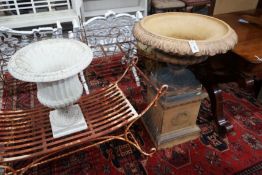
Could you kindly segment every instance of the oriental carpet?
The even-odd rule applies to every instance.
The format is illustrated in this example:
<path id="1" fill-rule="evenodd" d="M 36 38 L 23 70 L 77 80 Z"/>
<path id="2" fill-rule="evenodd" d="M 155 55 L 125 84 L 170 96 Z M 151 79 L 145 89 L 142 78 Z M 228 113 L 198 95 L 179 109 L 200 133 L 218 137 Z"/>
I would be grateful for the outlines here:
<path id="1" fill-rule="evenodd" d="M 151 157 L 147 157 L 128 144 L 120 141 L 112 141 L 62 159 L 58 161 L 53 162 L 31 169 L 27 174 L 38 175 L 91 175 L 95 174 L 100 175 L 119 175 L 121 174 L 132 175 L 227 175 L 251 172 L 251 174 L 262 174 L 262 104 L 257 103 L 255 99 L 248 93 L 233 83 L 222 84 L 224 103 L 224 113 L 227 118 L 234 126 L 233 131 L 227 134 L 225 138 L 220 137 L 217 133 L 215 123 L 209 118 L 212 114 L 210 110 L 210 104 L 208 99 L 203 100 L 198 118 L 197 123 L 201 129 L 201 137 L 197 139 L 167 149 L 159 150 Z M 144 107 L 143 98 L 141 94 L 145 93 L 142 87 L 137 87 L 131 73 L 123 81 L 122 88 L 134 105 L 139 111 Z M 8 109 L 8 107 L 13 106 L 20 108 L 31 106 L 34 99 L 34 105 L 37 104 L 35 97 L 35 91 L 25 92 L 20 93 L 15 102 L 7 98 L 10 94 L 10 87 L 6 87 L 3 95 L 3 110 Z M 145 150 L 149 150 L 153 145 L 142 123 L 139 120 L 132 128 L 133 133 Z M 104 77 L 96 77 L 97 69 L 92 70 L 92 65 L 90 70 L 86 75 L 89 79 L 89 86 L 104 86 L 108 80 Z M 109 70 L 113 71 L 120 68 L 117 65 L 114 70 L 111 66 Z M 30 85 L 30 89 L 35 89 L 34 85 Z M 102 64 L 99 64 L 103 70 Z M 113 75 L 112 71 L 109 77 Z"/>
<path id="2" fill-rule="evenodd" d="M 245 98 L 241 98 L 234 94 L 224 92 L 223 95 L 225 103 L 224 108 L 225 115 L 234 126 L 234 130 L 224 138 L 219 137 L 215 129 L 215 124 L 207 119 L 210 114 L 210 104 L 207 99 L 203 101 L 198 118 L 198 124 L 201 129 L 201 138 L 166 149 L 159 150 L 151 157 L 144 156 L 128 144 L 120 141 L 112 141 L 93 148 L 58 161 L 33 169 L 29 174 L 36 174 L 47 175 L 51 174 L 64 175 L 110 174 L 143 175 L 227 175 L 235 174 L 252 167 L 262 161 L 262 139 L 261 135 L 262 129 L 262 105 L 256 103 L 252 103 Z M 143 146 L 148 151 L 153 145 L 146 131 L 141 122 L 137 122 L 133 127 L 133 131 L 137 139 Z M 260 167 L 250 174 L 262 174 L 262 167 L 260 163 Z"/>

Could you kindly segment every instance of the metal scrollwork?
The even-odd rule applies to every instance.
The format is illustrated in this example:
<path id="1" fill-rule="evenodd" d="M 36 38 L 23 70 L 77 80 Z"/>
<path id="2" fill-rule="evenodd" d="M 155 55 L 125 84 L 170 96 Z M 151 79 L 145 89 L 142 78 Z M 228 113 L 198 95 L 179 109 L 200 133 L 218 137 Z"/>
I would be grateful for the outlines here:
<path id="1" fill-rule="evenodd" d="M 35 95 L 32 89 L 35 87 L 29 83 L 19 82 L 13 79 L 8 76 L 7 64 L 10 59 L 15 52 L 31 43 L 42 40 L 50 38 L 62 38 L 62 28 L 59 22 L 57 24 L 57 28 L 47 27 L 43 27 L 27 31 L 14 30 L 9 28 L 0 27 L 0 94 L 3 94 L 4 85 L 6 90 L 6 94 L 11 94 L 10 97 L 4 98 L 8 101 L 12 101 L 12 104 L 16 103 L 17 106 L 24 106 L 22 101 L 19 96 L 13 95 L 21 92 L 19 91 L 24 91 L 28 90 L 30 92 L 30 98 Z M 0 106 L 3 107 L 3 101 L 1 101 Z M 34 104 L 30 105 L 33 106 Z M 32 90 L 32 96 L 31 94 Z"/>
<path id="2" fill-rule="evenodd" d="M 50 38 L 57 38 L 62 36 L 62 29 L 61 24 L 57 23 L 58 28 L 47 27 L 43 27 L 29 31 L 20 31 L 7 28 L 3 27 L 0 27 L 0 50 L 1 58 L 0 63 L 1 67 L 1 71 L 6 72 L 7 70 L 6 66 L 8 61 L 15 52 L 21 48 L 22 48 L 31 43 L 42 40 Z"/>
<path id="3" fill-rule="evenodd" d="M 136 42 L 132 32 L 133 27 L 136 21 L 140 20 L 144 16 L 142 16 L 141 12 L 137 12 L 136 15 L 137 16 L 124 13 L 120 14 L 116 14 L 116 13 L 112 11 L 108 11 L 104 16 L 95 17 L 90 19 L 82 24 L 82 33 L 84 33 L 84 39 L 87 43 L 92 49 L 95 57 L 100 58 L 98 57 L 102 57 L 106 54 L 107 55 L 113 55 L 121 52 L 126 54 L 122 59 L 123 64 L 131 62 L 136 54 L 136 48 L 135 46 Z M 136 68 L 132 68 L 132 71 L 138 86 L 140 86 L 140 81 L 135 69 Z"/>
<path id="4" fill-rule="evenodd" d="M 92 46 L 102 45 L 117 44 L 127 42 L 134 41 L 134 38 L 132 33 L 132 29 L 134 25 L 134 23 L 138 20 L 136 16 L 128 14 L 115 14 L 114 12 L 110 11 L 106 13 L 104 17 L 94 17 L 83 23 L 84 31 L 86 34 L 86 39 L 89 45 Z M 110 49 L 108 50 L 112 50 L 114 49 Z"/>

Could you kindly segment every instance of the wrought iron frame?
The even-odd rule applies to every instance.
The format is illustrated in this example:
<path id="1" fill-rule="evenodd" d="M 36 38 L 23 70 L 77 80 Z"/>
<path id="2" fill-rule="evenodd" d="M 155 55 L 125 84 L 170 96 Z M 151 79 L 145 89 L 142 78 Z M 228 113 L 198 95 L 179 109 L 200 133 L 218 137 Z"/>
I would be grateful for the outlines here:
<path id="1" fill-rule="evenodd" d="M 157 150 L 153 148 L 148 152 L 143 150 L 134 136 L 130 131 L 130 127 L 152 107 L 160 97 L 167 89 L 166 85 L 156 89 L 157 93 L 153 100 L 148 105 L 140 114 L 138 114 L 118 86 L 118 84 L 123 78 L 131 67 L 135 66 L 139 73 L 143 76 L 145 76 L 141 70 L 132 62 L 127 68 L 121 77 L 115 82 L 110 85 L 82 98 L 79 103 L 83 111 L 88 111 L 85 116 L 90 129 L 70 136 L 59 139 L 55 139 L 51 137 L 51 128 L 48 120 L 49 109 L 42 107 L 27 110 L 9 111 L 2 111 L 0 114 L 0 134 L 2 139 L 0 139 L 0 145 L 3 145 L 0 154 L 1 167 L 11 171 L 14 174 L 23 174 L 30 168 L 64 157 L 91 147 L 96 146 L 114 139 L 125 141 L 133 146 L 146 156 L 152 155 Z M 35 159 L 26 166 L 16 170 L 9 166 L 5 165 L 5 163 L 28 159 Z M 73 150 L 62 153 L 60 153 L 66 149 L 84 144 L 88 144 L 76 150 Z M 123 134 L 118 134 L 114 135 L 114 131 L 123 128 L 124 126 L 124 130 Z M 96 102 L 97 104 L 102 103 L 101 106 L 94 107 L 92 103 L 92 99 L 100 102 Z M 96 117 L 88 116 L 88 113 L 94 113 Z M 35 126 L 36 122 L 44 126 Z M 103 113 L 101 116 L 97 114 L 99 111 Z M 112 123 L 116 123 L 118 124 L 112 127 Z M 108 109 L 114 107 L 113 111 Z M 108 102 L 104 102 L 107 97 Z M 59 153 L 61 154 L 49 157 Z M 144 80 L 148 80 L 146 76 Z M 113 102 L 115 106 L 111 106 Z M 104 111 L 100 109 L 104 107 Z M 98 129 L 94 127 L 98 125 Z"/>

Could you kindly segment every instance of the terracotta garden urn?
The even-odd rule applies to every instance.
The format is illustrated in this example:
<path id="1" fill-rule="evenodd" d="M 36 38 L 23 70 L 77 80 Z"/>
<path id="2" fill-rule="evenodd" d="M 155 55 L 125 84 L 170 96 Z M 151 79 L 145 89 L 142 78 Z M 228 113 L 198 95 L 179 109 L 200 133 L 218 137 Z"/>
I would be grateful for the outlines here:
<path id="1" fill-rule="evenodd" d="M 164 148 L 197 138 L 200 134 L 200 130 L 196 123 L 197 118 L 201 102 L 207 95 L 202 89 L 201 83 L 195 78 L 193 73 L 186 66 L 203 62 L 210 56 L 218 54 L 225 53 L 233 48 L 237 42 L 237 36 L 235 32 L 229 25 L 222 21 L 213 17 L 192 13 L 173 12 L 169 13 L 161 13 L 145 17 L 134 25 L 133 33 L 137 41 L 138 54 L 144 63 L 146 71 L 153 83 L 160 84 L 167 84 L 169 88 L 165 96 L 160 99 L 156 108 L 152 108 L 148 114 L 143 120 L 153 140 L 158 148 Z M 148 96 L 149 100 L 153 96 L 154 92 L 148 90 Z"/>

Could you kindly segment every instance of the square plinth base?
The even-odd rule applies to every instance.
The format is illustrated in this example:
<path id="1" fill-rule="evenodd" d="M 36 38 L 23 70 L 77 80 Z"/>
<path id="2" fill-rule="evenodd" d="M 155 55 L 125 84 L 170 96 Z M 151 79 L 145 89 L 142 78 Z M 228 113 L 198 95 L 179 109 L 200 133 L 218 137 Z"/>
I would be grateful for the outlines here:
<path id="1" fill-rule="evenodd" d="M 57 113 L 56 110 L 52 111 L 51 111 L 49 116 L 52 130 L 53 136 L 55 138 L 57 138 L 81 131 L 87 129 L 88 127 L 82 112 L 80 107 L 78 106 L 80 105 L 74 105 L 70 107 L 70 113 L 72 113 L 76 119 L 74 122 L 74 123 L 64 126 L 57 126 L 54 121 L 55 121 L 55 117 L 57 117 Z"/>
<path id="2" fill-rule="evenodd" d="M 183 98 L 177 98 L 176 100 L 167 103 L 161 99 L 157 103 L 157 105 L 149 110 L 146 115 L 142 118 L 145 126 L 149 134 L 155 145 L 158 149 L 163 148 L 171 147 L 175 145 L 195 139 L 200 136 L 200 128 L 196 125 L 196 121 L 201 103 L 201 100 L 207 96 L 206 92 L 202 92 Z M 149 90 L 148 97 L 149 100 L 152 99 L 155 93 Z"/>
<path id="3" fill-rule="evenodd" d="M 144 123 L 145 122 L 143 119 L 143 122 L 151 138 L 157 148 L 157 149 L 161 149 L 170 148 L 176 145 L 187 142 L 188 141 L 193 140 L 199 137 L 200 135 L 200 128 L 197 126 L 190 128 L 184 128 L 180 130 L 175 130 L 175 131 L 163 134 L 158 133 L 158 134 L 153 133 L 152 130 L 154 128 L 150 128 L 147 124 Z"/>

